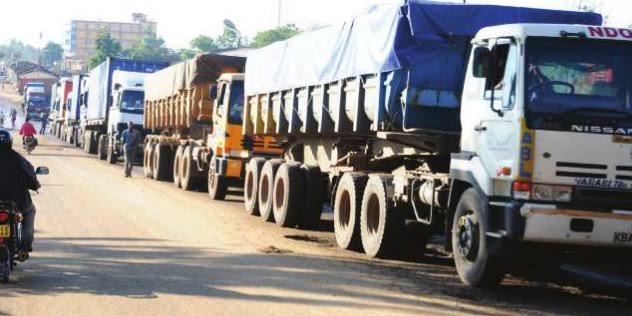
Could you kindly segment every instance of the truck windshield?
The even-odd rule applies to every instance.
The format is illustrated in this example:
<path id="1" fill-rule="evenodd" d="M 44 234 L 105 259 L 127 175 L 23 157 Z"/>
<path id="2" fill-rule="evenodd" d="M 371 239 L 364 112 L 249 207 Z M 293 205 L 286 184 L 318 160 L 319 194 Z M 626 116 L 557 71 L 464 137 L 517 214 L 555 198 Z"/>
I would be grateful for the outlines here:
<path id="1" fill-rule="evenodd" d="M 228 121 L 231 123 L 239 124 L 242 123 L 242 117 L 244 106 L 243 107 L 244 99 L 244 81 L 233 81 L 231 85 L 230 90 L 229 114 Z"/>
<path id="2" fill-rule="evenodd" d="M 121 97 L 121 110 L 125 110 L 136 111 L 143 110 L 144 104 L 144 91 L 127 91 L 123 91 Z"/>
<path id="3" fill-rule="evenodd" d="M 632 53 L 632 43 L 581 39 L 569 39 L 532 37 L 527 40 L 526 51 L 526 94 L 526 112 L 529 128 L 565 131 L 576 130 L 578 126 L 598 126 L 605 127 L 609 130 L 626 129 L 632 126 L 632 61 L 629 57 Z M 600 132 L 602 128 L 593 129 L 586 132 Z"/>

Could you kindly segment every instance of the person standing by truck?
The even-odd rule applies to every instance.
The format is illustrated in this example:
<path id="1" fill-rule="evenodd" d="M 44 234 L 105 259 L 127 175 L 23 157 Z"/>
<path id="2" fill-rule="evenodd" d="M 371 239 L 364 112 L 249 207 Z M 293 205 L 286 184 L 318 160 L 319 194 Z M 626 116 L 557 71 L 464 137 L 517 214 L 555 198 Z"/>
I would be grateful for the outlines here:
<path id="1" fill-rule="evenodd" d="M 12 110 L 10 114 L 11 119 L 12 129 L 15 129 L 15 124 L 17 117 L 17 110 L 13 109 Z"/>
<path id="2" fill-rule="evenodd" d="M 140 140 L 140 135 L 138 131 L 134 127 L 133 122 L 128 122 L 128 128 L 124 131 L 123 131 L 121 139 L 123 144 L 123 148 L 125 157 L 125 177 L 131 177 L 134 162 L 137 148 L 138 144 Z"/>
<path id="3" fill-rule="evenodd" d="M 48 113 L 42 113 L 40 118 L 41 122 L 40 134 L 43 135 L 45 134 L 47 126 L 49 119 Z"/>

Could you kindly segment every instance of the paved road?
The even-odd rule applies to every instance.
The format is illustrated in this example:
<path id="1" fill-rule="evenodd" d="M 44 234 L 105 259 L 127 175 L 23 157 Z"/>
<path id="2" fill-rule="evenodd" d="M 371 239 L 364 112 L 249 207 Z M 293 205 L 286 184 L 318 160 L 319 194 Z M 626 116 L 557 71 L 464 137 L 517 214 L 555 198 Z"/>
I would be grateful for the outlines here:
<path id="1" fill-rule="evenodd" d="M 178 190 L 168 183 L 158 183 L 141 177 L 139 168 L 131 179 L 124 179 L 121 166 L 111 166 L 47 136 L 40 139 L 41 144 L 29 158 L 35 166 L 44 165 L 51 169 L 51 175 L 41 178 L 44 187 L 33 197 L 38 209 L 35 250 L 30 261 L 20 266 L 10 285 L 0 285 L 0 314 L 31 315 L 321 315 L 478 314 L 596 314 L 609 315 L 630 313 L 630 302 L 619 292 L 594 292 L 591 287 L 562 281 L 548 282 L 511 277 L 499 289 L 486 291 L 469 289 L 459 283 L 449 258 L 439 255 L 430 256 L 418 262 L 367 260 L 361 255 L 336 249 L 330 231 L 311 232 L 280 228 L 244 214 L 238 194 L 226 202 L 211 202 L 205 194 Z"/>

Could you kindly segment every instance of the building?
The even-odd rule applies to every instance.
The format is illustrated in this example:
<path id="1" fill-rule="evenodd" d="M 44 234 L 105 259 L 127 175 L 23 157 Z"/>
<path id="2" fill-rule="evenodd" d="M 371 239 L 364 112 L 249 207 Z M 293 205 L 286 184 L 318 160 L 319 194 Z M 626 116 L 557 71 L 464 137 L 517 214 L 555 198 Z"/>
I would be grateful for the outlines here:
<path id="1" fill-rule="evenodd" d="M 132 22 L 110 22 L 98 21 L 72 20 L 69 25 L 66 33 L 65 50 L 65 68 L 70 70 L 79 71 L 85 71 L 87 66 L 88 59 L 95 53 L 96 47 L 95 43 L 98 33 L 102 30 L 107 30 L 113 39 L 119 43 L 123 49 L 129 49 L 143 36 L 148 32 L 156 33 L 157 29 L 157 22 L 148 21 L 147 15 L 135 12 L 132 16 Z"/>
<path id="2" fill-rule="evenodd" d="M 30 62 L 22 61 L 8 65 L 7 70 L 7 81 L 14 82 L 19 93 L 22 94 L 24 86 L 29 82 L 43 82 L 45 85 L 46 94 L 49 95 L 52 84 L 58 81 L 58 77 L 54 74 L 42 67 Z"/>

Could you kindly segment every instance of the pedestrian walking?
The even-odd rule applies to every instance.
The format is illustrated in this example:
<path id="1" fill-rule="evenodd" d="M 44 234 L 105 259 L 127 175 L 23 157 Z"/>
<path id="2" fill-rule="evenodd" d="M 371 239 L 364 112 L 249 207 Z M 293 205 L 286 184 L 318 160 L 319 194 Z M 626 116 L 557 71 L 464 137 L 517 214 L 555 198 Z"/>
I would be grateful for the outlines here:
<path id="1" fill-rule="evenodd" d="M 46 130 L 49 119 L 49 118 L 47 113 L 42 113 L 41 116 L 41 122 L 40 135 L 44 135 Z"/>
<path id="2" fill-rule="evenodd" d="M 125 159 L 125 177 L 131 177 L 137 149 L 137 147 L 140 141 L 140 134 L 134 127 L 133 122 L 129 122 L 128 127 L 122 134 L 122 140 Z"/>
<path id="3" fill-rule="evenodd" d="M 4 123 L 5 117 L 4 111 L 0 111 L 0 129 L 4 127 Z"/>
<path id="4" fill-rule="evenodd" d="M 10 114 L 11 119 L 12 129 L 15 129 L 15 124 L 17 117 L 17 110 L 13 109 L 12 110 Z"/>

